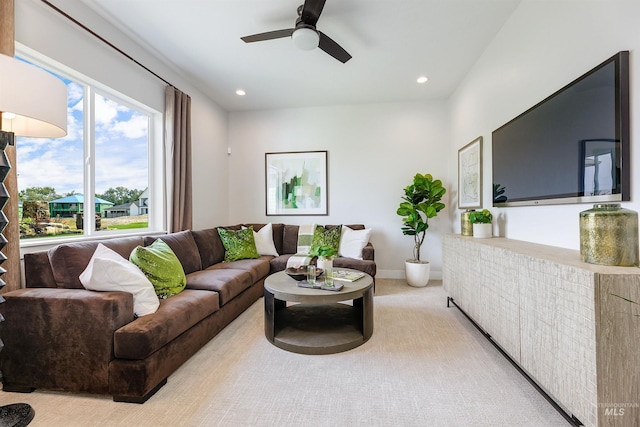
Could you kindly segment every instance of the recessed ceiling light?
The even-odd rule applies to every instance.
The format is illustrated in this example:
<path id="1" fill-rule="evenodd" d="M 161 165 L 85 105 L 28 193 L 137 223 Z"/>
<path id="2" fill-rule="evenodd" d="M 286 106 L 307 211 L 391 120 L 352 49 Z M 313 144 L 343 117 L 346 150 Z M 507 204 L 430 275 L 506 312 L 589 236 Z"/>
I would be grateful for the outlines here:
<path id="1" fill-rule="evenodd" d="M 423 84 L 421 83 L 426 83 L 428 80 L 429 79 L 425 76 L 421 76 L 417 78 L 417 82 Z"/>
<path id="2" fill-rule="evenodd" d="M 241 89 L 237 89 L 235 93 L 239 96 L 245 96 L 246 94 L 247 93 L 243 90 Z"/>

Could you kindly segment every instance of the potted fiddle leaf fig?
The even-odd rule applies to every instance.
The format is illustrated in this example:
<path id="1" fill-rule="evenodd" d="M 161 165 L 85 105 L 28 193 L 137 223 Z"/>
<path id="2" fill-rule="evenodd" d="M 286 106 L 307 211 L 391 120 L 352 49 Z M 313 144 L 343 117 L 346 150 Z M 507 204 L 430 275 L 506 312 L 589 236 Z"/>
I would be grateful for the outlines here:
<path id="1" fill-rule="evenodd" d="M 471 212 L 469 215 L 469 220 L 473 225 L 473 237 L 480 238 L 485 238 L 492 237 L 492 222 L 493 216 L 488 209 L 482 209 L 484 210 Z"/>
<path id="2" fill-rule="evenodd" d="M 441 210 L 445 208 L 445 204 L 440 201 L 446 192 L 441 180 L 434 180 L 431 174 L 417 174 L 413 177 L 413 183 L 404 188 L 404 195 L 396 214 L 402 217 L 403 225 L 401 229 L 404 235 L 414 236 L 413 258 L 405 261 L 405 271 L 407 282 L 410 286 L 421 287 L 426 286 L 429 280 L 430 270 L 430 262 L 421 260 L 421 247 L 424 241 L 429 225 L 429 219 L 436 217 Z"/>

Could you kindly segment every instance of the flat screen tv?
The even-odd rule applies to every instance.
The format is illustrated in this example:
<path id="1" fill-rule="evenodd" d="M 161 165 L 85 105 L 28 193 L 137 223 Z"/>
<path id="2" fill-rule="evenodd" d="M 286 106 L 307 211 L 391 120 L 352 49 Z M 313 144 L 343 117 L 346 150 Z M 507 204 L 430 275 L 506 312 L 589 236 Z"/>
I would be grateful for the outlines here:
<path id="1" fill-rule="evenodd" d="M 628 201 L 630 196 L 630 177 L 629 52 L 623 50 L 496 130 L 492 132 L 493 207 L 550 204 L 593 203 Z"/>

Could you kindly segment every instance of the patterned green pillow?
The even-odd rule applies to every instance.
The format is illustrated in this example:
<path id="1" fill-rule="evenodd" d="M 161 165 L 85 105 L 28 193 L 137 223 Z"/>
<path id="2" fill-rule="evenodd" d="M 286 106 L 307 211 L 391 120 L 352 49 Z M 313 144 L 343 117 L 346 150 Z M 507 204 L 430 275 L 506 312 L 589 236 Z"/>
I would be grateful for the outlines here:
<path id="1" fill-rule="evenodd" d="M 150 245 L 146 247 L 138 246 L 131 252 L 129 259 L 132 263 L 139 267 L 153 285 L 156 294 L 159 298 L 166 299 L 181 292 L 186 287 L 186 277 L 182 265 L 173 251 L 164 241 L 158 239 Z"/>
<path id="2" fill-rule="evenodd" d="M 323 246 L 329 246 L 334 249 L 334 256 L 338 256 L 342 225 L 337 226 L 330 229 L 324 227 L 320 225 L 316 225 L 311 243 L 310 254 L 317 257 L 319 248 Z"/>
<path id="3" fill-rule="evenodd" d="M 227 262 L 243 259 L 252 259 L 259 258 L 259 255 L 256 249 L 252 226 L 241 230 L 229 230 L 221 228 L 217 229 L 225 249 L 225 254 L 224 261 Z"/>

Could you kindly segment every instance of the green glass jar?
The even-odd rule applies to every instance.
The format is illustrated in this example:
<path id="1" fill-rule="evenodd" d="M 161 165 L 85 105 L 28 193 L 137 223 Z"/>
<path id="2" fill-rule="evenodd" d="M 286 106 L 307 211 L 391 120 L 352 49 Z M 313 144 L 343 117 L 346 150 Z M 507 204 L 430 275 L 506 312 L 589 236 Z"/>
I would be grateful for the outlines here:
<path id="1" fill-rule="evenodd" d="M 610 204 L 595 204 L 592 209 L 580 212 L 580 252 L 582 261 L 593 264 L 619 266 L 637 266 L 639 261 L 638 248 L 638 213 L 628 209 L 621 208 L 619 203 Z"/>
<path id="2" fill-rule="evenodd" d="M 470 220 L 469 217 L 470 213 L 475 211 L 475 209 L 469 209 L 467 210 L 461 214 L 461 234 L 464 236 L 473 236 L 473 225 Z"/>

